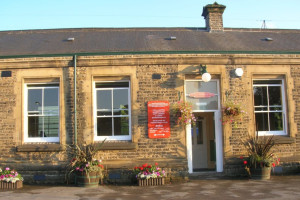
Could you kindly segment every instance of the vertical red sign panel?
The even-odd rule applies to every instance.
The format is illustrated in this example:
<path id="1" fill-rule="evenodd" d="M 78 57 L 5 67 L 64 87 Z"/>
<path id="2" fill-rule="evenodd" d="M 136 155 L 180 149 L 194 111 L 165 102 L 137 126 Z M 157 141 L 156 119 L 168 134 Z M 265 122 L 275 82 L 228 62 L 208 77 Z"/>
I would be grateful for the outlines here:
<path id="1" fill-rule="evenodd" d="M 167 101 L 149 101 L 148 104 L 148 134 L 149 138 L 166 138 L 170 137 L 170 121 L 169 106 L 169 102 Z"/>

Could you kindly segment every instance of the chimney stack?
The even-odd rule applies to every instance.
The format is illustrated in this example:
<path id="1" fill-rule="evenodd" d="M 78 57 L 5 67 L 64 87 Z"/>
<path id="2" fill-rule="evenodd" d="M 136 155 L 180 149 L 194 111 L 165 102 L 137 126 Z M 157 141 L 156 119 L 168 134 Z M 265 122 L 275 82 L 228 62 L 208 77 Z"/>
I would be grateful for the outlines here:
<path id="1" fill-rule="evenodd" d="M 223 27 L 223 18 L 222 16 L 226 6 L 219 4 L 216 2 L 213 4 L 209 4 L 204 7 L 203 6 L 203 11 L 202 15 L 206 21 L 206 27 L 207 31 L 212 32 L 223 32 L 224 28 Z"/>

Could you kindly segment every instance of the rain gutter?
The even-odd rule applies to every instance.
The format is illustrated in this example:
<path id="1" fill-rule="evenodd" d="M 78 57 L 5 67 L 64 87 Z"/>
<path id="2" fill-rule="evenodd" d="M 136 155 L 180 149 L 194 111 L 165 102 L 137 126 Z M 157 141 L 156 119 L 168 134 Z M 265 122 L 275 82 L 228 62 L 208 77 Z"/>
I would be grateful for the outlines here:
<path id="1" fill-rule="evenodd" d="M 300 51 L 137 51 L 129 52 L 125 51 L 127 52 L 97 52 L 93 53 L 89 52 L 85 53 L 76 53 L 76 56 L 87 56 L 106 55 L 144 55 L 148 54 L 152 55 L 159 54 L 300 54 Z M 61 53 L 63 54 L 34 54 L 14 55 L 0 56 L 0 59 L 19 58 L 41 57 L 67 57 L 74 56 L 74 53 L 66 54 Z"/>

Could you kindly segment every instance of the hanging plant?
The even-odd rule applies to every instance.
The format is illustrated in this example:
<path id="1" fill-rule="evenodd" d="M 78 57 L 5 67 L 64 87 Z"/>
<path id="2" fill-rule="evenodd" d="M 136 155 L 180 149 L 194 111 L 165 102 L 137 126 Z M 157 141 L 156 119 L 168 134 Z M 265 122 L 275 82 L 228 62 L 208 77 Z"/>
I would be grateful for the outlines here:
<path id="1" fill-rule="evenodd" d="M 242 107 L 241 104 L 236 103 L 232 101 L 226 101 L 224 104 L 222 109 L 223 113 L 223 120 L 222 118 L 223 125 L 228 124 L 226 123 L 233 124 L 234 124 L 234 127 L 237 128 L 237 125 L 240 120 L 241 122 L 243 117 L 246 113 L 247 114 Z"/>
<path id="2" fill-rule="evenodd" d="M 190 102 L 182 101 L 178 101 L 178 102 L 174 104 L 174 108 L 173 108 L 177 118 L 177 124 L 180 124 L 185 126 L 189 124 L 194 124 L 196 122 L 196 118 L 195 118 L 193 113 L 192 110 L 192 104 Z"/>

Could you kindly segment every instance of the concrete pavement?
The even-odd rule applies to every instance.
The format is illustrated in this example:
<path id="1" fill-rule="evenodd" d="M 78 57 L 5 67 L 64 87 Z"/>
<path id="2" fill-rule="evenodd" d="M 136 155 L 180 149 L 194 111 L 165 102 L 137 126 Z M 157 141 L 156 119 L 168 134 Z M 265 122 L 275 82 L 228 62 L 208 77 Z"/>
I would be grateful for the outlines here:
<path id="1" fill-rule="evenodd" d="M 51 200 L 55 199 L 72 200 L 131 200 L 135 199 L 152 200 L 176 200 L 187 199 L 185 200 L 202 199 L 208 200 L 213 199 L 220 199 L 224 200 L 231 199 L 248 199 L 273 200 L 282 199 L 286 200 L 293 199 L 300 199 L 300 175 L 294 175 L 292 176 L 272 176 L 270 180 L 264 181 L 260 181 L 244 179 L 235 179 L 224 177 L 208 177 L 204 178 L 194 177 L 190 181 L 183 183 L 168 184 L 163 186 L 140 187 L 136 186 L 126 186 L 102 185 L 96 188 L 86 188 L 71 186 L 36 186 L 26 185 L 21 189 L 10 191 L 0 191 L 0 199 L 12 200 Z"/>

